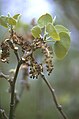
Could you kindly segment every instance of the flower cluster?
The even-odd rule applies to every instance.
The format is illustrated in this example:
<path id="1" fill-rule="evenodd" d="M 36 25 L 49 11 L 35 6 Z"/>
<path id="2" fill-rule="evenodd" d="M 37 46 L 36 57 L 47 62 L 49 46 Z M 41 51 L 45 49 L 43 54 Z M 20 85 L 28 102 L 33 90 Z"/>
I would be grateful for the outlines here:
<path id="1" fill-rule="evenodd" d="M 32 35 L 30 33 L 30 37 L 31 41 L 28 40 L 28 36 L 25 40 L 22 36 L 18 36 L 15 32 L 11 32 L 14 34 L 10 35 L 10 38 L 5 40 L 3 40 L 5 41 L 1 43 L 1 47 L 2 51 L 1 56 L 1 61 L 4 62 L 4 61 L 7 62 L 7 60 L 9 57 L 10 52 L 10 48 L 13 49 L 13 50 L 18 52 L 18 46 L 20 46 L 22 50 L 23 54 L 23 58 L 25 59 L 25 63 L 28 64 L 28 71 L 31 78 L 38 78 L 38 76 L 42 71 L 43 73 L 43 68 L 44 68 L 42 63 L 40 64 L 37 62 L 36 61 L 33 54 L 34 54 L 34 53 L 37 49 L 41 49 L 43 54 L 45 58 L 44 59 L 47 69 L 48 75 L 50 75 L 50 73 L 51 73 L 53 69 L 52 56 L 52 51 L 51 51 L 49 46 L 47 44 L 43 39 L 44 38 L 40 38 L 34 39 Z M 27 55 L 26 54 L 31 51 L 32 52 L 27 58 Z M 29 70 L 30 68 L 30 72 Z"/>
<path id="2" fill-rule="evenodd" d="M 3 62 L 7 62 L 8 64 L 8 59 L 10 54 L 9 45 L 6 41 L 6 40 L 2 42 L 1 45 L 1 51 L 2 49 L 1 58 L 2 63 Z"/>
<path id="3" fill-rule="evenodd" d="M 52 56 L 53 55 L 51 50 L 50 52 L 50 48 L 45 41 L 41 38 L 39 39 L 34 39 L 33 41 L 33 45 L 34 49 L 41 48 L 42 51 L 45 57 L 45 61 L 48 73 L 49 76 L 50 74 L 51 73 L 53 69 Z"/>

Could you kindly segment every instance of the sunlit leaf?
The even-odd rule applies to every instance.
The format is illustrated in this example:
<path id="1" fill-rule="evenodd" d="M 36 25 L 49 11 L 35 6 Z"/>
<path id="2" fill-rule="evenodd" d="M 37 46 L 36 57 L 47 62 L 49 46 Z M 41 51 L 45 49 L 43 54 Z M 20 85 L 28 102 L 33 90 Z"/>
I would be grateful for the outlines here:
<path id="1" fill-rule="evenodd" d="M 60 39 L 59 35 L 56 30 L 54 26 L 53 27 L 52 23 L 49 23 L 46 28 L 46 30 L 51 38 L 52 38 L 57 41 L 61 40 Z"/>
<path id="2" fill-rule="evenodd" d="M 38 19 L 38 25 L 41 27 L 43 27 L 49 23 L 52 23 L 52 18 L 50 14 L 47 13 L 43 15 Z"/>
<path id="3" fill-rule="evenodd" d="M 41 31 L 40 27 L 36 26 L 34 27 L 33 27 L 31 31 L 32 31 L 32 35 L 36 38 L 39 38 L 41 33 Z"/>
<path id="4" fill-rule="evenodd" d="M 21 14 L 16 14 L 12 17 L 17 20 L 20 15 Z"/>
<path id="5" fill-rule="evenodd" d="M 1 25 L 7 28 L 8 27 L 7 24 L 7 20 L 6 16 L 0 16 L 0 25 Z"/>
<path id="6" fill-rule="evenodd" d="M 70 39 L 69 35 L 65 32 L 61 32 L 60 34 L 59 32 L 60 40 L 61 41 L 56 41 L 56 43 L 54 45 L 54 51 L 56 55 L 57 58 L 60 59 L 64 58 L 68 51 L 70 46 Z"/>
<path id="7" fill-rule="evenodd" d="M 58 33 L 63 32 L 69 32 L 69 30 L 62 25 L 55 25 L 55 29 L 56 29 Z"/>
<path id="8" fill-rule="evenodd" d="M 11 18 L 7 18 L 8 23 L 11 25 L 16 25 L 16 20 L 14 18 L 10 17 Z"/>

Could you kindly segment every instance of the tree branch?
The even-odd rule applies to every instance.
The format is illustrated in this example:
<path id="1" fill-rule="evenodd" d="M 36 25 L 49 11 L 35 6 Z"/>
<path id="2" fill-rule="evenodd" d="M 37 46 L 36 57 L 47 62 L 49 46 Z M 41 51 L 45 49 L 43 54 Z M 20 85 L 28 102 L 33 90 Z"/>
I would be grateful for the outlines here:
<path id="1" fill-rule="evenodd" d="M 63 111 L 62 107 L 58 102 L 55 94 L 55 90 L 54 90 L 49 82 L 45 77 L 43 73 L 40 73 L 41 76 L 47 85 L 52 94 L 54 102 L 56 106 L 56 107 L 60 113 L 62 115 L 63 119 L 68 119 L 68 118 L 64 112 Z"/>
<path id="2" fill-rule="evenodd" d="M 19 55 L 17 51 L 18 50 L 14 50 L 14 52 L 18 62 L 19 62 L 20 58 L 19 59 Z"/>
<path id="3" fill-rule="evenodd" d="M 20 67 L 23 61 L 22 62 L 22 58 L 18 63 L 15 74 L 13 81 L 11 85 L 11 101 L 10 106 L 9 119 L 14 119 L 14 107 L 15 103 L 14 105 L 15 101 L 14 103 L 15 95 L 15 84 L 19 70 Z"/>
<path id="4" fill-rule="evenodd" d="M 4 110 L 2 109 L 0 109 L 0 112 L 4 119 L 8 119 L 7 115 L 6 115 Z"/>
<path id="5" fill-rule="evenodd" d="M 17 77 L 19 70 L 20 67 L 22 63 L 25 63 L 25 58 L 26 58 L 32 54 L 32 51 L 29 51 L 28 53 L 27 51 L 18 63 L 15 73 L 14 78 L 11 84 L 11 99 L 10 106 L 9 119 L 14 119 L 14 115 L 15 101 L 15 85 Z"/>

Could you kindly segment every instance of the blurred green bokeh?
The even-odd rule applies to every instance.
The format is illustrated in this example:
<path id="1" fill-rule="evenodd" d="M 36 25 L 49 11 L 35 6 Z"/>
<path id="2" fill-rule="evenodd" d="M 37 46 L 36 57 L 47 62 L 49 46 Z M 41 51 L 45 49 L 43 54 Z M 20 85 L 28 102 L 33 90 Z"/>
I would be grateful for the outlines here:
<path id="1" fill-rule="evenodd" d="M 47 77 L 51 84 L 55 89 L 56 94 L 59 102 L 63 105 L 63 108 L 66 113 L 70 119 L 79 119 L 79 0 L 48 0 L 48 3 L 50 3 L 52 7 L 51 15 L 52 14 L 53 16 L 53 14 L 57 16 L 57 18 L 56 22 L 63 25 L 69 29 L 71 33 L 71 46 L 68 54 L 62 61 L 58 60 L 55 59 L 54 64 L 54 70 L 51 76 Z M 53 101 L 52 102 L 52 97 L 50 92 L 45 84 L 41 79 L 39 80 L 35 80 L 29 79 L 30 89 L 31 90 L 24 90 L 23 94 L 16 110 L 16 119 L 60 119 L 62 118 L 58 111 L 57 110 Z M 9 85 L 4 79 L 0 79 L 0 105 L 5 111 L 8 116 L 9 110 L 10 96 L 11 95 L 7 93 L 7 90 Z M 10 63 L 8 64 L 4 64 L 0 62 L 0 71 L 4 72 L 6 74 L 8 73 L 9 69 L 17 67 L 16 66 L 16 59 L 14 55 L 12 53 Z M 4 28 L 0 26 L 0 41 L 4 40 L 5 37 L 7 37 L 7 32 Z M 0 14 L 4 14 L 2 5 L 3 6 L 5 6 L 5 0 L 0 0 Z M 53 8 L 53 3 L 55 6 L 55 8 Z M 20 83 L 16 84 L 19 85 L 19 84 Z M 19 80 L 19 75 L 18 78 Z M 54 9 L 54 13 L 53 11 Z"/>

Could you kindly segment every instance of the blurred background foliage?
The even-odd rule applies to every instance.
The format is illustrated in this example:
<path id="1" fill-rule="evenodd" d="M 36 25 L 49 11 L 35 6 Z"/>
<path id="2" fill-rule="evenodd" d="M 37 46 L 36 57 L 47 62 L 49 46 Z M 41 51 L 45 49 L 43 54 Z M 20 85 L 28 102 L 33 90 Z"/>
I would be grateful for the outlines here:
<path id="1" fill-rule="evenodd" d="M 52 15 L 57 17 L 56 22 L 63 25 L 69 29 L 71 33 L 71 46 L 68 55 L 62 60 L 61 61 L 56 59 L 54 61 L 54 69 L 53 73 L 49 77 L 46 75 L 48 79 L 54 87 L 55 88 L 57 97 L 59 101 L 63 106 L 64 111 L 66 112 L 70 119 L 79 119 L 79 0 L 12 0 L 14 1 L 6 0 L 0 0 L 0 13 L 1 15 L 5 15 L 9 12 L 13 15 L 17 13 L 21 13 L 22 15 L 21 22 L 20 26 L 22 27 L 17 31 L 23 35 L 25 35 L 28 29 L 30 29 L 32 26 L 28 24 L 30 24 L 32 19 L 34 18 L 37 20 L 38 17 L 43 14 L 48 12 Z M 17 106 L 16 113 L 16 119 L 54 119 L 61 119 L 61 117 L 54 105 L 51 94 L 44 82 L 41 80 L 33 80 L 29 78 L 29 84 L 30 88 L 29 90 L 25 89 L 21 98 L 19 105 Z M 10 94 L 6 93 L 9 85 L 4 79 L 0 79 L 0 107 L 1 107 L 5 110 L 8 115 L 9 112 Z M 0 62 L 0 71 L 4 72 L 6 74 L 10 71 L 8 70 L 16 67 L 16 59 L 12 52 L 10 63 L 8 64 L 4 64 Z M 7 30 L 0 26 L 0 41 L 4 40 L 8 35 Z M 21 75 L 21 73 L 19 73 L 17 84 L 17 88 L 18 86 L 20 84 L 19 79 Z"/>

